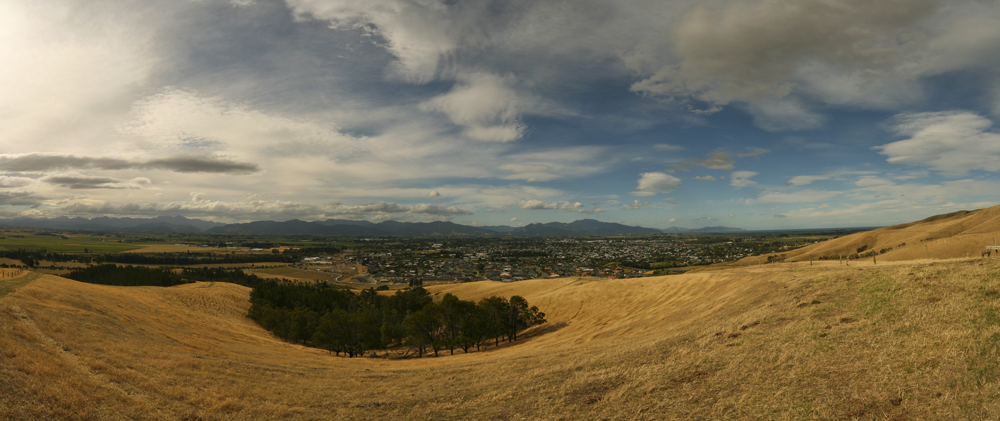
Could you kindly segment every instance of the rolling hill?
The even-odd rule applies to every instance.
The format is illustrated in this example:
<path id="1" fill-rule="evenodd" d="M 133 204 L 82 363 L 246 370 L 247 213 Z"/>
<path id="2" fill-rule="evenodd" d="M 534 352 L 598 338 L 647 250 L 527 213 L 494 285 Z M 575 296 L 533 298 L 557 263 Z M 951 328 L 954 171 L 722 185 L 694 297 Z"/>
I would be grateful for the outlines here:
<path id="1" fill-rule="evenodd" d="M 434 358 L 346 358 L 278 340 L 245 317 L 250 290 L 224 283 L 197 283 L 168 288 L 98 286 L 43 274 L 22 287 L 21 277 L 5 281 L 21 288 L 0 301 L 0 419 L 152 420 L 353 419 L 996 419 L 1000 411 L 995 395 L 1000 386 L 1000 350 L 997 327 L 1000 310 L 1000 259 L 977 258 L 844 266 L 760 265 L 663 277 L 615 280 L 588 278 L 541 279 L 513 283 L 481 282 L 430 287 L 432 294 L 453 293 L 467 300 L 493 295 L 522 295 L 546 313 L 549 322 L 526 331 L 522 340 L 485 351 Z M 812 245 L 811 253 L 827 252 L 920 239 L 929 244 L 978 244 L 990 234 L 994 209 L 952 214 Z"/>
<path id="2" fill-rule="evenodd" d="M 794 250 L 775 254 L 784 254 L 787 259 L 799 261 L 824 258 L 837 260 L 838 256 L 871 259 L 874 251 L 877 261 L 894 262 L 975 257 L 980 256 L 985 247 L 996 244 L 996 240 L 1000 240 L 1000 205 L 971 211 L 960 211 L 931 217 L 918 221 L 853 234 Z"/>

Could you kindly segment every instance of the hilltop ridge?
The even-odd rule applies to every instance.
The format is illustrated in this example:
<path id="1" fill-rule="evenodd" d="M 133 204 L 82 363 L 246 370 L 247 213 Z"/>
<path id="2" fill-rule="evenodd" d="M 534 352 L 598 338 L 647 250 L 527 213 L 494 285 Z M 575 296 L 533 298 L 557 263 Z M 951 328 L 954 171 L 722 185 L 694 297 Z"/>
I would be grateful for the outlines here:
<path id="1" fill-rule="evenodd" d="M 930 217 L 917 221 L 857 233 L 785 252 L 773 253 L 767 256 L 785 256 L 785 260 L 834 259 L 851 257 L 853 259 L 874 257 L 879 261 L 891 262 L 914 261 L 925 259 L 944 259 L 978 257 L 985 248 L 995 244 L 1000 238 L 1000 205 L 971 211 L 959 211 Z"/>

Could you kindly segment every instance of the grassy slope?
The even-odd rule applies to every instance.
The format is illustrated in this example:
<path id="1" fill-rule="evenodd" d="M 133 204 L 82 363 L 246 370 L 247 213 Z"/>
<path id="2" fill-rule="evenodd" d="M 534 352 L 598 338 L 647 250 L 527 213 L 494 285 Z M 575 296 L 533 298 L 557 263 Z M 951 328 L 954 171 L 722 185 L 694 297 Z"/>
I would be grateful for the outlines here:
<path id="1" fill-rule="evenodd" d="M 855 253 L 861 246 L 867 246 L 869 250 L 894 249 L 878 257 L 878 261 L 891 262 L 912 261 L 926 259 L 929 253 L 931 259 L 946 259 L 972 257 L 978 257 L 987 245 L 992 245 L 995 237 L 1000 239 L 1000 206 L 970 211 L 963 211 L 931 217 L 924 220 L 850 235 L 784 253 L 790 259 L 802 261 L 812 257 L 828 256 L 836 258 L 840 254 L 846 256 Z M 745 259 L 756 264 L 756 257 Z"/>
<path id="2" fill-rule="evenodd" d="M 45 275 L 0 302 L 0 419 L 56 418 L 61 419 L 418 419 L 456 417 L 475 419 L 694 419 L 746 418 L 769 419 L 893 418 L 940 419 L 997 418 L 1000 414 L 1000 261 L 976 260 L 914 265 L 745 270 L 629 280 L 558 279 L 502 284 L 489 282 L 433 287 L 431 291 L 475 298 L 492 294 L 521 295 L 547 312 L 549 323 L 517 345 L 467 355 L 405 360 L 336 358 L 323 352 L 277 341 L 244 317 L 248 289 L 230 284 L 196 284 L 164 289 L 96 286 Z"/>

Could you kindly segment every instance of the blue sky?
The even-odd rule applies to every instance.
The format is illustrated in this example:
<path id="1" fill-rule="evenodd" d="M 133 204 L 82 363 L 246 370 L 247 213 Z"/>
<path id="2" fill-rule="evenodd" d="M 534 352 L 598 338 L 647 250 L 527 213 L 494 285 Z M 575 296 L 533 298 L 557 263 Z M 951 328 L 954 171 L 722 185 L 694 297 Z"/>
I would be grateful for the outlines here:
<path id="1" fill-rule="evenodd" d="M 176 215 L 220 221 L 348 219 L 418 221 L 446 220 L 472 225 L 516 225 L 587 218 L 660 228 L 726 225 L 751 229 L 875 226 L 906 222 L 945 212 L 997 205 L 1000 191 L 1000 6 L 991 1 L 758 1 L 493 1 L 381 0 L 13 1 L 0 3 L 0 58 L 0 217 L 117 216 L 142 217 Z"/>

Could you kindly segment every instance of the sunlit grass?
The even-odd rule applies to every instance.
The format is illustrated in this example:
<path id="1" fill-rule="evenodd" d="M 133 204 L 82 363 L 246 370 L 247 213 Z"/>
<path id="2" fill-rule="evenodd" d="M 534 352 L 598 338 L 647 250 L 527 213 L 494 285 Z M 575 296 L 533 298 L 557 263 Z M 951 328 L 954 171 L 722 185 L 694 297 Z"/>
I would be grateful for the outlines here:
<path id="1" fill-rule="evenodd" d="M 875 267 L 835 267 L 782 270 L 743 269 L 630 280 L 577 279 L 534 280 L 508 284 L 484 282 L 429 287 L 440 296 L 449 291 L 467 300 L 493 295 L 521 295 L 547 313 L 548 323 L 519 343 L 483 352 L 423 359 L 339 358 L 320 350 L 280 342 L 244 317 L 249 290 L 235 285 L 202 283 L 171 288 L 96 286 L 44 275 L 0 303 L 0 393 L 0 418 L 124 419 L 670 419 L 994 419 L 1000 415 L 1000 261 L 977 260 Z"/>

